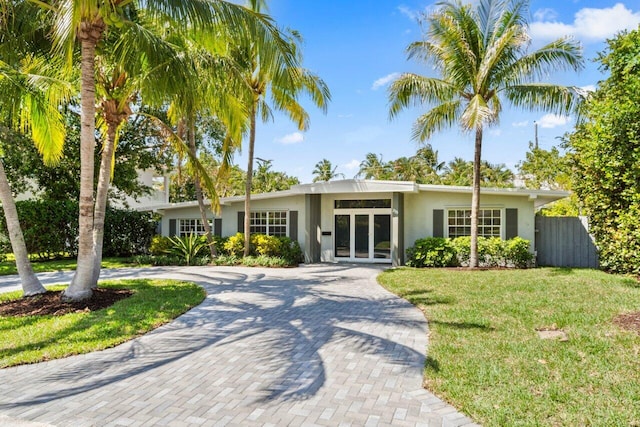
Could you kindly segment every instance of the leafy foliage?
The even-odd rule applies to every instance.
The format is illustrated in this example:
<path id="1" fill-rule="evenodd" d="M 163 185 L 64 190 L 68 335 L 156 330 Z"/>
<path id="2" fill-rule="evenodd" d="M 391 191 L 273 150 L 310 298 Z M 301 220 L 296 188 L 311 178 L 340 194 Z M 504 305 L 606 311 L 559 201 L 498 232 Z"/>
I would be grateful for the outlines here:
<path id="1" fill-rule="evenodd" d="M 175 257 L 188 266 L 193 265 L 200 265 L 195 262 L 199 259 L 203 258 L 206 254 L 208 249 L 207 241 L 205 237 L 192 233 L 188 235 L 180 237 L 171 237 L 169 238 L 172 244 L 167 253 Z"/>
<path id="2" fill-rule="evenodd" d="M 452 239 L 433 237 L 429 237 L 417 240 L 412 247 L 407 249 L 407 266 L 420 268 L 427 267 L 442 267 L 469 266 L 469 262 L 471 250 L 471 243 L 470 236 Z M 529 241 L 518 237 L 506 241 L 498 238 L 488 238 L 480 237 L 478 241 L 478 249 L 479 267 L 505 267 L 526 268 L 531 266 L 533 259 L 533 254 L 529 252 Z"/>
<path id="3" fill-rule="evenodd" d="M 599 55 L 602 71 L 610 71 L 610 76 L 599 84 L 597 90 L 588 100 L 583 109 L 584 119 L 568 137 L 567 143 L 571 151 L 570 158 L 574 171 L 572 184 L 590 220 L 590 227 L 600 251 L 600 264 L 604 270 L 621 273 L 640 274 L 640 234 L 637 229 L 640 216 L 640 60 L 640 29 L 621 34 L 609 41 L 607 50 Z"/>
<path id="4" fill-rule="evenodd" d="M 78 217 L 77 213 L 78 207 L 77 202 L 68 200 L 57 201 L 53 200 L 29 200 L 16 203 L 23 230 L 28 252 L 42 259 L 50 259 L 62 256 L 77 254 Z M 105 256 L 129 256 L 146 252 L 156 229 L 156 222 L 152 214 L 148 213 L 108 207 L 106 215 L 104 249 Z M 0 234 L 6 235 L 7 231 L 4 216 L 0 221 Z"/>
<path id="5" fill-rule="evenodd" d="M 451 267 L 457 265 L 457 254 L 456 250 L 449 239 L 436 237 L 430 237 L 416 240 L 413 246 L 407 249 L 407 266 L 420 268 L 427 267 Z"/>

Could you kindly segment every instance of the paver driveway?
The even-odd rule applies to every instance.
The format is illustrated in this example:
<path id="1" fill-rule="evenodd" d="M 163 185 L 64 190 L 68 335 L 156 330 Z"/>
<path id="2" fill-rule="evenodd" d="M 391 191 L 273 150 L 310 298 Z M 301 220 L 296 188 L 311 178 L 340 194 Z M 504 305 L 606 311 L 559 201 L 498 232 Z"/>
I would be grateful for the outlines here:
<path id="1" fill-rule="evenodd" d="M 259 269 L 206 267 L 105 271 L 102 277 L 168 277 L 196 281 L 206 288 L 208 295 L 203 303 L 174 321 L 140 338 L 108 350 L 44 363 L 0 370 L 0 425 L 40 425 L 32 422 L 58 426 L 253 425 L 466 425 L 471 421 L 421 387 L 425 351 L 427 343 L 427 324 L 419 310 L 381 288 L 375 280 L 380 268 L 348 265 L 312 265 L 294 269 Z M 47 276 L 46 281 L 57 281 L 62 276 Z M 4 289 L 12 286 L 8 278 Z"/>

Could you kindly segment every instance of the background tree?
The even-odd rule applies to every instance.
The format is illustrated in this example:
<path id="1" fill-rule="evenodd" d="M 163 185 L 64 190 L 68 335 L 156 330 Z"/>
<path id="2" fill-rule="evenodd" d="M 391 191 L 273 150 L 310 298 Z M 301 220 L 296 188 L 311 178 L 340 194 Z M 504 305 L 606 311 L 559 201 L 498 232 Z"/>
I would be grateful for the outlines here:
<path id="1" fill-rule="evenodd" d="M 383 180 L 390 179 L 390 165 L 383 161 L 382 155 L 377 155 L 374 153 L 368 153 L 365 159 L 360 164 L 359 172 L 356 176 L 364 179 Z"/>
<path id="2" fill-rule="evenodd" d="M 257 159 L 257 167 L 254 171 L 252 189 L 253 193 L 266 193 L 276 191 L 281 191 L 288 190 L 291 186 L 300 184 L 298 178 L 290 176 L 283 172 L 272 170 L 272 160 L 259 159 Z"/>
<path id="3" fill-rule="evenodd" d="M 425 40 L 412 43 L 407 49 L 409 57 L 429 62 L 439 73 L 441 77 L 430 77 L 409 73 L 403 74 L 389 87 L 390 117 L 394 117 L 402 110 L 412 105 L 430 105 L 431 109 L 417 119 L 413 128 L 413 137 L 421 142 L 429 139 L 433 133 L 457 124 L 465 131 L 475 133 L 473 187 L 471 207 L 471 245 L 470 268 L 478 267 L 477 246 L 481 175 L 481 156 L 484 128 L 497 124 L 504 101 L 508 101 L 516 107 L 532 110 L 550 110 L 560 115 L 574 110 L 580 99 L 580 91 L 576 88 L 535 82 L 536 79 L 558 69 L 580 69 L 582 65 L 581 49 L 578 43 L 567 38 L 559 39 L 533 52 L 528 52 L 530 41 L 527 28 L 528 2 L 523 0 L 481 0 L 473 5 L 456 2 L 442 2 L 436 11 L 426 17 L 427 30 Z"/>
<path id="4" fill-rule="evenodd" d="M 338 165 L 334 167 L 331 162 L 327 159 L 323 159 L 315 165 L 312 173 L 314 177 L 312 182 L 327 182 L 340 177 L 344 178 L 344 175 L 341 173 L 336 173 Z"/>
<path id="5" fill-rule="evenodd" d="M 582 112 L 583 120 L 568 138 L 569 157 L 573 172 L 572 185 L 589 218 L 592 232 L 599 250 L 601 268 L 614 272 L 640 274 L 640 228 L 637 223 L 640 216 L 640 29 L 623 33 L 608 41 L 608 48 L 598 56 L 602 71 L 609 71 L 609 77 L 599 83 L 597 90 L 587 101 Z"/>

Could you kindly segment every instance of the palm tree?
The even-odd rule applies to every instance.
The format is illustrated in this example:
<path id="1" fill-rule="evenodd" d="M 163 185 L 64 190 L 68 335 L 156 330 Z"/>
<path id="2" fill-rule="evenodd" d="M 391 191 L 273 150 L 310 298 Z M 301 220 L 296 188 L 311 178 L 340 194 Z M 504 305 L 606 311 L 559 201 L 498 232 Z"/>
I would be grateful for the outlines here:
<path id="1" fill-rule="evenodd" d="M 133 10 L 137 16 L 142 15 L 150 22 L 165 24 L 180 22 L 186 33 L 207 32 L 215 33 L 221 29 L 233 30 L 240 40 L 259 40 L 261 45 L 274 44 L 284 46 L 270 20 L 265 16 L 253 13 L 242 6 L 220 0 L 184 0 L 168 3 L 162 0 L 56 0 L 49 2 L 36 1 L 37 5 L 51 12 L 55 21 L 54 28 L 54 40 L 57 47 L 71 62 L 76 41 L 80 41 L 81 103 L 81 159 L 78 260 L 76 273 L 70 285 L 64 292 L 64 298 L 70 300 L 82 300 L 90 297 L 97 282 L 93 273 L 95 256 L 93 240 L 94 218 L 93 180 L 94 172 L 93 158 L 95 142 L 95 67 L 96 49 L 106 30 L 114 27 L 121 28 L 131 36 L 123 39 L 117 47 L 124 54 L 135 54 L 138 49 L 152 40 L 142 26 L 133 25 L 127 18 L 126 9 Z"/>
<path id="2" fill-rule="evenodd" d="M 406 73 L 400 76 L 389 88 L 390 116 L 395 117 L 403 109 L 415 104 L 427 104 L 432 107 L 415 122 L 412 133 L 415 140 L 426 141 L 436 132 L 457 124 L 465 131 L 475 133 L 474 165 L 472 201 L 470 268 L 478 266 L 477 248 L 481 158 L 484 128 L 498 123 L 504 100 L 510 102 L 513 106 L 531 110 L 550 110 L 558 114 L 565 114 L 574 110 L 581 99 L 579 88 L 536 82 L 535 80 L 555 70 L 564 69 L 580 70 L 583 63 L 580 44 L 568 38 L 559 39 L 529 53 L 530 40 L 527 27 L 528 5 L 527 0 L 481 0 L 473 6 L 456 1 L 443 2 L 438 9 L 426 18 L 428 27 L 426 40 L 412 43 L 407 49 L 409 58 L 415 58 L 431 63 L 440 74 L 439 78 Z"/>
<path id="3" fill-rule="evenodd" d="M 316 164 L 312 173 L 314 175 L 313 182 L 327 182 L 340 177 L 344 178 L 344 174 L 336 172 L 338 166 L 334 167 L 331 162 L 327 159 L 323 159 Z"/>
<path id="4" fill-rule="evenodd" d="M 299 130 L 307 130 L 309 125 L 309 116 L 299 102 L 299 96 L 303 93 L 308 94 L 314 104 L 325 112 L 330 98 L 330 92 L 323 80 L 308 70 L 301 67 L 302 61 L 302 56 L 300 48 L 301 38 L 297 32 L 290 31 L 287 38 L 292 56 L 274 57 L 265 56 L 258 45 L 247 46 L 237 51 L 237 62 L 245 64 L 245 81 L 251 91 L 251 95 L 246 101 L 249 126 L 249 141 L 247 175 L 247 180 L 245 189 L 244 248 L 244 256 L 248 256 L 250 248 L 250 205 L 252 189 L 253 168 L 257 119 L 259 114 L 264 123 L 272 118 L 272 112 L 267 102 L 267 94 L 269 94 L 274 108 L 285 113 L 297 126 Z M 251 0 L 250 6 L 254 12 L 259 13 L 263 5 L 261 1 Z"/>
<path id="5" fill-rule="evenodd" d="M 374 153 L 368 153 L 365 158 L 365 160 L 361 162 L 359 171 L 356 176 L 366 179 L 382 180 L 389 179 L 390 172 L 388 163 L 383 162 L 382 155 L 377 155 Z"/>
<path id="6" fill-rule="evenodd" d="M 65 101 L 69 94 L 69 86 L 57 76 L 58 70 L 55 59 L 43 56 L 44 50 L 39 46 L 44 40 L 43 28 L 37 27 L 43 23 L 31 5 L 20 2 L 15 4 L 6 4 L 7 8 L 3 11 L 5 19 L 0 20 L 0 36 L 2 51 L 0 63 L 0 91 L 3 95 L 0 99 L 0 120 L 16 130 L 30 130 L 31 136 L 38 150 L 43 156 L 45 164 L 51 165 L 56 163 L 61 156 L 65 136 L 64 119 L 58 108 Z M 5 171 L 3 162 L 0 158 L 0 197 L 11 244 L 22 286 L 24 297 L 43 293 L 47 291 L 36 276 L 30 263 L 13 196 Z M 17 27 L 22 33 L 16 32 Z"/>

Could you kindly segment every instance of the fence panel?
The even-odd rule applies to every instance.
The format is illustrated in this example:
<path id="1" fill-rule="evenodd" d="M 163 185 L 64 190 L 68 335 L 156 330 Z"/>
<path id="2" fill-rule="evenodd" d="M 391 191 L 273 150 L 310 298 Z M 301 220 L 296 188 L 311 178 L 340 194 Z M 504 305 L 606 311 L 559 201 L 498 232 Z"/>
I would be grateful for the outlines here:
<path id="1" fill-rule="evenodd" d="M 588 222 L 586 217 L 554 217 L 536 216 L 536 242 L 537 264 L 540 266 L 598 268 L 599 264 L 597 249 L 588 229 Z"/>

